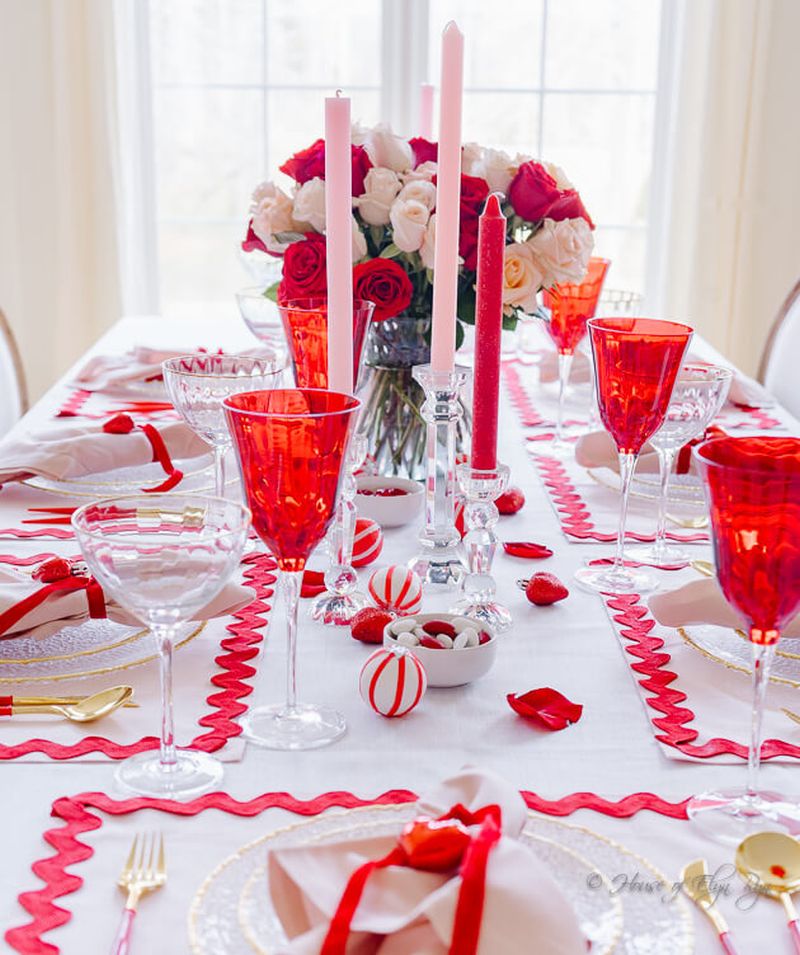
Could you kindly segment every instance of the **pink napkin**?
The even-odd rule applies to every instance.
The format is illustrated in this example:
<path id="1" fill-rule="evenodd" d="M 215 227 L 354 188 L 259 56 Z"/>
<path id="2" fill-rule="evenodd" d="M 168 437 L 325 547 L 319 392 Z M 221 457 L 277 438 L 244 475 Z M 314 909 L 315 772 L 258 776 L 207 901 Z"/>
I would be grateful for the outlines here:
<path id="1" fill-rule="evenodd" d="M 603 430 L 589 433 L 581 436 L 578 440 L 575 447 L 575 461 L 581 466 L 587 468 L 607 468 L 618 472 L 619 468 L 617 448 L 609 433 Z M 640 454 L 637 465 L 637 471 L 643 473 L 658 473 L 659 469 L 658 456 L 651 446 L 647 443 Z"/>
<path id="2" fill-rule="evenodd" d="M 742 621 L 725 599 L 716 579 L 708 578 L 700 580 L 696 580 L 674 590 L 655 594 L 649 599 L 649 608 L 657 622 L 661 625 L 674 628 L 685 626 L 708 624 L 733 628 L 742 628 Z M 800 638 L 800 614 L 785 627 L 784 635 Z"/>
<path id="3" fill-rule="evenodd" d="M 16 637 L 41 638 L 51 635 L 68 626 L 75 626 L 90 618 L 90 604 L 86 590 L 60 590 L 49 594 L 44 601 L 32 607 L 19 619 L 7 626 L 2 616 L 12 613 L 11 608 L 47 587 L 44 581 L 34 579 L 11 569 L 0 567 L 0 639 L 7 639 Z M 214 599 L 194 616 L 194 620 L 205 620 L 230 614 L 252 602 L 254 595 L 250 588 L 229 582 Z M 106 595 L 105 600 L 105 612 L 107 617 L 115 622 L 131 626 L 140 626 L 140 622 Z"/>
<path id="4" fill-rule="evenodd" d="M 54 480 L 77 478 L 125 467 L 144 465 L 154 460 L 154 449 L 146 435 L 139 429 L 126 434 L 105 432 L 102 422 L 64 424 L 60 422 L 41 430 L 7 439 L 0 444 L 0 484 L 38 475 Z M 209 452 L 209 446 L 181 421 L 153 425 L 160 434 L 172 460 L 192 458 Z"/>
<path id="5" fill-rule="evenodd" d="M 529 955 L 533 938 L 537 955 L 585 955 L 587 947 L 571 905 L 540 862 L 518 839 L 526 818 L 526 807 L 518 792 L 496 776 L 467 769 L 443 783 L 417 804 L 421 815 L 436 818 L 458 803 L 473 811 L 496 804 L 502 811 L 502 836 L 489 853 L 478 955 Z M 355 913 L 346 955 L 448 955 L 456 907 L 461 881 L 458 875 L 391 866 L 372 872 Z M 290 941 L 280 955 L 317 955 L 350 875 L 365 862 L 382 858 L 396 845 L 396 836 L 344 840 L 338 843 L 277 850 L 268 855 L 269 890 L 275 910 Z"/>

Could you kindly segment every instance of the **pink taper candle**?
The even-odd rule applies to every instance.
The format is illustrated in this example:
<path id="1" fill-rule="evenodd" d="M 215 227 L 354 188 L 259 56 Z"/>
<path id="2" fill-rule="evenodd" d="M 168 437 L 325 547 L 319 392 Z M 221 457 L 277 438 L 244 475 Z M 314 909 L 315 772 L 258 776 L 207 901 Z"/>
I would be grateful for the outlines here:
<path id="1" fill-rule="evenodd" d="M 434 85 L 427 83 L 421 83 L 420 88 L 419 123 L 418 135 L 430 141 L 433 141 L 433 115 L 434 93 Z"/>
<path id="2" fill-rule="evenodd" d="M 457 298 L 461 155 L 462 88 L 463 76 L 463 36 L 454 21 L 450 21 L 443 31 L 439 126 L 433 296 L 431 364 L 434 371 L 452 372 L 454 362 Z"/>
<path id="3" fill-rule="evenodd" d="M 496 468 L 501 341 L 503 302 L 504 254 L 506 231 L 506 219 L 502 212 L 497 193 L 488 197 L 484 210 L 479 219 L 477 276 L 476 287 L 475 353 L 471 463 L 474 469 L 489 470 Z"/>
<path id="4" fill-rule="evenodd" d="M 328 352 L 328 390 L 351 393 L 353 389 L 353 299 L 352 276 L 352 189 L 350 100 L 338 94 L 325 100 L 325 198 L 328 307 L 327 312 Z"/>

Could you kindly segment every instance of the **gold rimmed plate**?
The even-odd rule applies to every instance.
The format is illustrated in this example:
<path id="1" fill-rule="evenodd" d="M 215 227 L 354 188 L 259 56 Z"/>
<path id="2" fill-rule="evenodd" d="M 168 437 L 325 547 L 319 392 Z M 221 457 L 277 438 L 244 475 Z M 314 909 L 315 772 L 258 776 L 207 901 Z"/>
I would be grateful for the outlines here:
<path id="1" fill-rule="evenodd" d="M 704 491 L 699 477 L 693 474 L 673 474 L 670 479 L 667 498 L 668 505 L 674 508 L 689 507 L 693 509 L 705 507 Z M 658 500 L 660 492 L 659 475 L 655 473 L 636 472 L 631 483 L 631 495 L 648 500 Z M 585 469 L 591 479 L 603 486 L 618 492 L 620 488 L 619 474 L 608 468 L 598 467 Z"/>
<path id="2" fill-rule="evenodd" d="M 692 625 L 676 629 L 686 645 L 700 653 L 707 659 L 747 676 L 752 675 L 752 654 L 750 641 L 744 631 L 713 625 Z M 785 648 L 782 640 L 777 647 L 769 679 L 772 683 L 800 688 L 800 654 Z"/>

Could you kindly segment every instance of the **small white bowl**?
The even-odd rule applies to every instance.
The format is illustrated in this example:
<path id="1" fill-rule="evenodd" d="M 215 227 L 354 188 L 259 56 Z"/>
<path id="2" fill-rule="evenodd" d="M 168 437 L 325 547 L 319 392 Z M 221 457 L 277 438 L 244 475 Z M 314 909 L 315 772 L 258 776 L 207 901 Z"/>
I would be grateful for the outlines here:
<path id="1" fill-rule="evenodd" d="M 423 501 L 423 488 L 421 484 L 407 478 L 375 476 L 359 476 L 357 482 L 356 505 L 360 516 L 372 519 L 385 528 L 405 525 L 414 520 L 420 512 Z M 387 488 L 399 488 L 407 493 L 391 497 L 360 493 L 365 490 L 373 491 Z"/>
<path id="2" fill-rule="evenodd" d="M 486 674 L 491 668 L 495 660 L 498 640 L 492 629 L 475 621 L 475 630 L 484 630 L 490 634 L 491 639 L 482 645 L 459 649 L 443 649 L 439 650 L 418 646 L 408 648 L 419 660 L 425 669 L 428 679 L 428 685 L 434 687 L 449 687 L 467 684 Z M 448 613 L 427 613 L 400 617 L 388 624 L 384 629 L 383 642 L 386 647 L 393 647 L 398 645 L 392 630 L 394 623 L 413 623 L 421 626 L 427 622 L 435 620 L 451 623 L 460 616 Z"/>

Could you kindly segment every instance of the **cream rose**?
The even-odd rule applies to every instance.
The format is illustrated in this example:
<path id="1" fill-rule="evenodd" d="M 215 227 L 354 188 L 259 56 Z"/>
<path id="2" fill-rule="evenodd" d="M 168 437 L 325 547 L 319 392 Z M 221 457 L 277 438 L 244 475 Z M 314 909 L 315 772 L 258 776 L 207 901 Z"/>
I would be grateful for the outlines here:
<path id="1" fill-rule="evenodd" d="M 568 178 L 561 167 L 555 164 L 547 162 L 543 162 L 543 166 L 556 182 L 559 189 L 564 190 L 569 190 L 574 189 L 574 186 Z"/>
<path id="2" fill-rule="evenodd" d="M 427 225 L 419 251 L 424 266 L 428 269 L 433 270 L 434 266 L 435 239 L 436 229 L 436 214 L 434 213 L 430 218 Z"/>
<path id="3" fill-rule="evenodd" d="M 592 231 L 583 218 L 556 221 L 545 219 L 541 228 L 527 243 L 531 247 L 546 286 L 563 282 L 580 282 L 585 276 L 594 243 Z"/>
<path id="4" fill-rule="evenodd" d="M 325 182 L 318 177 L 314 177 L 301 185 L 296 192 L 294 200 L 294 216 L 296 220 L 307 222 L 318 232 L 324 232 L 326 219 L 325 206 Z"/>
<path id="5" fill-rule="evenodd" d="M 264 183 L 254 192 L 251 207 L 252 224 L 255 234 L 261 239 L 268 251 L 279 254 L 284 252 L 292 240 L 282 242 L 275 237 L 278 233 L 301 232 L 307 231 L 310 225 L 305 221 L 297 221 L 294 217 L 292 200 L 288 195 L 271 183 Z"/>
<path id="6" fill-rule="evenodd" d="M 429 160 L 417 166 L 415 170 L 408 170 L 401 175 L 401 179 L 406 183 L 417 181 L 426 181 L 430 182 L 437 173 L 437 163 L 431 160 Z"/>
<path id="7" fill-rule="evenodd" d="M 461 163 L 461 170 L 463 174 L 473 176 L 479 176 L 482 174 L 478 170 L 483 161 L 484 149 L 478 143 L 470 142 L 463 145 Z"/>
<path id="8" fill-rule="evenodd" d="M 512 160 L 508 154 L 501 150 L 487 148 L 484 152 L 481 161 L 476 165 L 474 175 L 485 179 L 489 186 L 490 192 L 500 192 L 507 195 L 509 185 L 519 169 L 519 160 Z"/>
<path id="9" fill-rule="evenodd" d="M 397 198 L 400 200 L 413 200 L 422 203 L 427 208 L 429 212 L 435 207 L 436 201 L 436 188 L 433 183 L 426 180 L 412 180 L 404 185 L 400 191 Z"/>
<path id="10" fill-rule="evenodd" d="M 367 253 L 367 245 L 365 236 L 354 216 L 352 219 L 352 258 L 354 263 L 365 257 Z"/>
<path id="11" fill-rule="evenodd" d="M 379 124 L 369 131 L 363 144 L 374 166 L 386 167 L 396 172 L 402 172 L 410 169 L 413 164 L 413 152 L 409 144 L 398 136 L 394 134 L 386 124 Z"/>
<path id="12" fill-rule="evenodd" d="M 532 313 L 537 307 L 537 292 L 542 284 L 542 275 L 535 257 L 534 252 L 529 243 L 511 243 L 504 248 L 504 275 L 503 302 L 505 311 L 510 311 L 512 307 L 517 307 L 528 313 Z"/>
<path id="13" fill-rule="evenodd" d="M 404 252 L 414 252 L 419 250 L 424 238 L 429 217 L 429 211 L 425 204 L 414 199 L 402 200 L 398 199 L 393 204 L 390 213 L 390 220 L 393 232 L 393 242 Z"/>
<path id="14" fill-rule="evenodd" d="M 383 167 L 372 167 L 367 173 L 364 180 L 364 193 L 355 202 L 362 219 L 370 225 L 386 225 L 389 221 L 389 212 L 392 204 L 401 189 L 401 184 L 397 175 L 393 170 Z"/>

